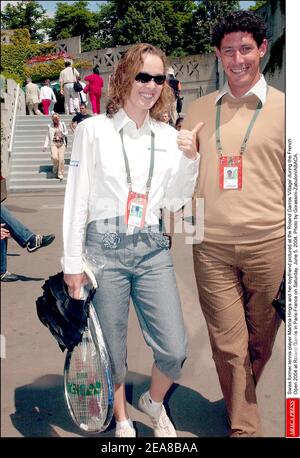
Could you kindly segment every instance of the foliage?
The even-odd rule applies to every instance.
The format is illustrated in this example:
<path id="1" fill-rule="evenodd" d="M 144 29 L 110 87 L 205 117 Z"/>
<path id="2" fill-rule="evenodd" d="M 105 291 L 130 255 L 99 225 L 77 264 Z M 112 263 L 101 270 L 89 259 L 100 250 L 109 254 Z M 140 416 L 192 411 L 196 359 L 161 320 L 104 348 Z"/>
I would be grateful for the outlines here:
<path id="1" fill-rule="evenodd" d="M 15 30 L 13 34 L 10 39 L 11 43 L 16 46 L 27 46 L 31 44 L 31 42 L 30 33 L 28 29 L 24 28 L 25 29 L 19 29 Z"/>
<path id="2" fill-rule="evenodd" d="M 17 83 L 21 85 L 23 84 L 24 80 L 25 79 L 18 74 L 15 74 L 8 71 L 4 71 L 0 73 L 7 79 L 12 79 Z"/>
<path id="3" fill-rule="evenodd" d="M 45 55 L 53 53 L 55 50 L 55 46 L 53 43 L 43 44 L 23 44 L 21 40 L 20 44 L 16 41 L 17 44 L 13 44 L 5 45 L 1 46 L 1 73 L 3 73 L 17 76 L 17 78 L 12 78 L 19 82 L 25 79 L 24 66 L 25 62 L 31 58 L 35 56 Z"/>
<path id="4" fill-rule="evenodd" d="M 65 67 L 63 58 L 59 58 L 59 59 L 52 61 L 48 63 L 43 62 L 41 63 L 37 63 L 33 65 L 24 65 L 24 72 L 25 78 L 30 77 L 33 82 L 40 82 L 48 78 L 52 80 L 58 78 L 60 73 Z M 74 68 L 90 68 L 91 66 L 90 62 L 83 60 L 78 59 L 74 61 Z"/>
<path id="5" fill-rule="evenodd" d="M 51 27 L 51 23 L 47 23 L 50 24 L 49 35 L 52 40 L 67 38 L 80 35 L 82 42 L 82 51 L 93 50 L 94 42 L 91 38 L 92 37 L 97 39 L 97 33 L 99 28 L 98 19 L 98 15 L 88 10 L 88 2 L 80 0 L 72 4 L 65 2 L 58 3 Z"/>
<path id="6" fill-rule="evenodd" d="M 210 29 L 217 19 L 228 11 L 239 9 L 239 2 L 234 0 L 205 0 L 201 1 L 185 0 L 144 0 L 137 2 L 133 0 L 126 0 L 122 2 L 118 0 L 112 0 L 101 7 L 99 12 L 100 38 L 104 47 L 112 47 L 140 42 L 149 42 L 160 47 L 169 55 L 177 56 L 200 53 L 210 51 Z"/>
<path id="7" fill-rule="evenodd" d="M 264 71 L 265 73 L 267 72 L 271 72 L 269 73 L 274 74 L 277 68 L 281 69 L 283 65 L 283 59 L 285 43 L 285 32 L 283 32 L 283 34 L 279 37 L 277 39 L 272 45 L 270 51 L 270 56 L 266 67 Z"/>
<path id="8" fill-rule="evenodd" d="M 189 54 L 195 54 L 208 53 L 213 51 L 211 44 L 211 32 L 218 19 L 231 11 L 235 11 L 239 9 L 239 1 L 231 0 L 205 0 L 198 3 L 197 9 L 192 19 L 192 23 L 189 25 L 189 29 L 193 32 L 188 36 L 188 29 L 186 32 L 189 39 L 186 44 L 186 49 Z"/>
<path id="9" fill-rule="evenodd" d="M 71 59 L 72 57 L 68 54 L 65 52 L 61 51 L 59 52 L 54 54 L 50 54 L 38 56 L 33 57 L 26 62 L 27 65 L 39 63 L 52 61 L 63 58 L 67 58 Z"/>
<path id="10" fill-rule="evenodd" d="M 45 34 L 43 30 L 43 22 L 46 18 L 46 10 L 40 5 L 38 1 L 26 0 L 22 0 L 24 1 L 13 2 L 17 4 L 9 3 L 2 9 L 1 14 L 1 25 L 3 29 L 23 29 L 25 28 L 29 30 L 32 41 L 41 41 L 45 38 Z"/>
<path id="11" fill-rule="evenodd" d="M 254 3 L 256 4 L 252 6 L 250 6 L 249 10 L 255 11 L 261 7 L 268 3 L 268 0 L 258 0 Z"/>

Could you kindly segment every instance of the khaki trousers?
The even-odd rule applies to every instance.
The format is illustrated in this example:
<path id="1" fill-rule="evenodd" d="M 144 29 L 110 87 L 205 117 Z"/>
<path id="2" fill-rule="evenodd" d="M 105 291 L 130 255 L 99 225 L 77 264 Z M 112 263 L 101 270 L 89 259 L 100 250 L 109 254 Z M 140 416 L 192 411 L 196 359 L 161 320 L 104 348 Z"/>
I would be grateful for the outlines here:
<path id="1" fill-rule="evenodd" d="M 272 300 L 276 296 L 283 276 L 285 263 L 285 238 L 277 239 L 255 244 L 237 245 L 216 244 L 204 242 L 193 247 L 194 263 L 195 272 L 201 306 L 207 323 L 213 356 L 231 424 L 231 436 L 261 436 L 261 429 L 255 389 L 264 367 L 271 355 L 274 342 L 281 321 L 272 305 Z"/>
<path id="2" fill-rule="evenodd" d="M 63 178 L 64 172 L 64 161 L 65 145 L 63 144 L 60 146 L 56 145 L 52 145 L 51 148 L 51 153 L 53 165 L 53 172 L 56 176 L 57 173 L 58 178 Z"/>

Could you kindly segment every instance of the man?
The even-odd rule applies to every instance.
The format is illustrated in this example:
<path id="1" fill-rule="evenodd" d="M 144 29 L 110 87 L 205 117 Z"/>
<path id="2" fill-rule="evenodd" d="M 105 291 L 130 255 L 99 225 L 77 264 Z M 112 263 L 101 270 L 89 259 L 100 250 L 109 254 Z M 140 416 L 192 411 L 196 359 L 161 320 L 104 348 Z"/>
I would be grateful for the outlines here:
<path id="1" fill-rule="evenodd" d="M 59 83 L 60 81 L 60 91 L 64 98 L 64 106 L 66 114 L 73 114 L 79 110 L 79 93 L 75 91 L 73 86 L 79 75 L 78 71 L 72 67 L 71 61 L 65 61 L 65 69 L 60 72 Z"/>
<path id="2" fill-rule="evenodd" d="M 16 281 L 20 278 L 16 275 L 7 271 L 7 238 L 12 237 L 22 248 L 26 247 L 28 252 L 32 253 L 42 247 L 47 246 L 53 242 L 55 238 L 54 234 L 44 235 L 35 234 L 21 223 L 17 218 L 15 218 L 5 206 L 1 203 L 1 282 L 9 282 Z"/>
<path id="3" fill-rule="evenodd" d="M 27 78 L 26 81 L 25 94 L 26 104 L 28 109 L 29 115 L 36 115 L 40 114 L 40 112 L 38 108 L 38 105 L 40 101 L 40 91 L 37 85 L 33 83 L 32 82 L 31 78 Z"/>
<path id="4" fill-rule="evenodd" d="M 201 306 L 207 323 L 212 350 L 231 425 L 231 436 L 261 436 L 261 429 L 256 396 L 256 385 L 271 354 L 280 320 L 272 306 L 272 300 L 278 291 L 284 272 L 284 232 L 285 226 L 284 191 L 284 95 L 267 84 L 259 69 L 260 61 L 267 52 L 266 26 L 261 18 L 249 11 L 239 11 L 227 14 L 213 29 L 212 40 L 227 77 L 227 82 L 222 89 L 195 101 L 186 115 L 183 128 L 191 130 L 200 119 L 206 123 L 198 137 L 201 159 L 196 198 L 204 198 L 205 209 L 204 230 L 204 241 L 193 246 L 195 272 Z M 229 180 L 226 176 L 227 166 L 235 173 Z"/>
<path id="5" fill-rule="evenodd" d="M 72 120 L 69 127 L 72 131 L 73 132 L 74 132 L 76 127 L 79 123 L 85 119 L 86 119 L 92 116 L 88 113 L 86 106 L 86 104 L 82 102 L 80 105 L 80 112 L 75 115 Z"/>

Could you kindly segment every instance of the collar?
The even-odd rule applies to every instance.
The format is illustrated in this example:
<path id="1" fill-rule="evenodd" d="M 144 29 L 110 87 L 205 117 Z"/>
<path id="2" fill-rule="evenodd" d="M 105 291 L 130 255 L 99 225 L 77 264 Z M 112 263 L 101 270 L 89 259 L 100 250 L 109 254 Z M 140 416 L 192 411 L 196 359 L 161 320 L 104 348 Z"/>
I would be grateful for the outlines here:
<path id="1" fill-rule="evenodd" d="M 150 117 L 149 112 L 147 114 L 143 124 L 141 128 L 137 129 L 136 126 L 135 122 L 129 117 L 123 108 L 122 108 L 113 116 L 113 120 L 116 131 L 119 133 L 121 129 L 125 127 L 126 126 L 133 131 L 137 131 L 141 132 L 149 130 L 149 129 L 155 133 L 156 129 L 156 121 Z"/>
<path id="2" fill-rule="evenodd" d="M 266 100 L 267 90 L 267 84 L 265 79 L 263 75 L 262 74 L 259 80 L 248 92 L 244 94 L 241 98 L 247 97 L 254 94 L 262 103 L 263 106 Z M 229 94 L 232 97 L 236 99 L 236 98 L 232 93 L 229 86 L 228 82 L 226 80 L 226 82 L 222 88 L 219 92 L 216 98 L 215 103 L 217 103 L 225 94 Z"/>

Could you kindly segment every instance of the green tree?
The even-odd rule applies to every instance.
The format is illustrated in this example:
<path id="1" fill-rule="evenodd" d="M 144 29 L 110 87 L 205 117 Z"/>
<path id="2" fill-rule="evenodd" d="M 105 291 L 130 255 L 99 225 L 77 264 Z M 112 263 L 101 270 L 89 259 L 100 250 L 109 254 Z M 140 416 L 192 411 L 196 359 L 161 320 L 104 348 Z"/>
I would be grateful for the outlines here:
<path id="1" fill-rule="evenodd" d="M 195 54 L 208 53 L 213 51 L 211 44 L 211 32 L 218 19 L 231 11 L 235 11 L 239 9 L 239 1 L 231 0 L 205 0 L 197 2 L 197 10 L 193 15 L 191 23 L 187 25 L 185 36 L 186 35 L 185 48 L 189 54 Z"/>
<path id="2" fill-rule="evenodd" d="M 257 10 L 258 9 L 262 6 L 264 6 L 267 2 L 268 4 L 268 0 L 258 0 L 254 3 L 256 4 L 252 6 L 251 5 L 249 9 L 253 11 Z"/>
<path id="3" fill-rule="evenodd" d="M 104 47 L 114 47 L 120 45 L 126 45 L 141 42 L 149 42 L 160 47 L 168 54 L 184 53 L 183 45 L 185 40 L 184 33 L 186 24 L 190 22 L 195 8 L 195 2 L 192 0 L 142 0 L 138 2 L 134 0 L 113 0 L 101 6 L 99 14 L 99 22 L 100 26 L 99 35 L 101 42 Z"/>
<path id="4" fill-rule="evenodd" d="M 25 28 L 29 30 L 30 35 L 32 42 L 42 42 L 45 38 L 45 33 L 43 29 L 43 22 L 46 18 L 46 10 L 36 1 L 28 0 L 16 2 L 16 5 L 9 2 L 1 12 L 1 25 L 3 29 L 21 29 Z"/>
<path id="5" fill-rule="evenodd" d="M 91 12 L 88 8 L 88 2 L 80 0 L 73 3 L 62 2 L 57 4 L 57 8 L 52 23 L 48 21 L 49 31 L 49 35 L 52 40 L 62 39 L 81 35 L 82 45 L 82 50 L 85 51 L 91 50 L 99 47 L 100 43 L 97 38 L 99 28 L 98 21 L 98 14 Z"/>
<path id="6" fill-rule="evenodd" d="M 219 17 L 230 11 L 239 9 L 239 1 L 231 0 L 205 0 L 201 1 L 187 0 L 142 0 L 138 2 L 134 0 L 111 0 L 100 7 L 99 18 L 100 29 L 99 37 L 103 47 L 112 47 L 140 42 L 149 42 L 160 47 L 169 55 L 177 56 L 207 52 L 211 51 L 210 40 L 210 34 L 211 28 Z"/>

